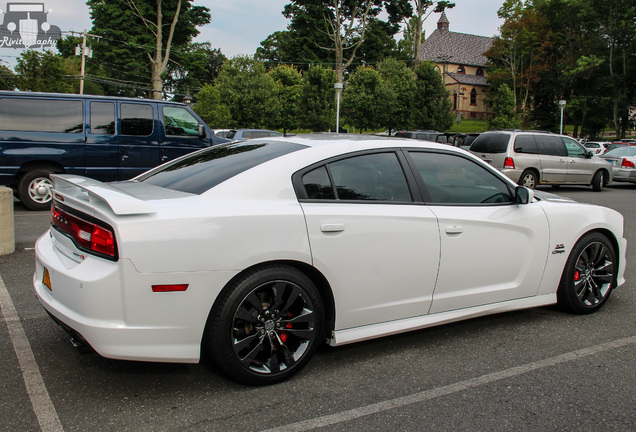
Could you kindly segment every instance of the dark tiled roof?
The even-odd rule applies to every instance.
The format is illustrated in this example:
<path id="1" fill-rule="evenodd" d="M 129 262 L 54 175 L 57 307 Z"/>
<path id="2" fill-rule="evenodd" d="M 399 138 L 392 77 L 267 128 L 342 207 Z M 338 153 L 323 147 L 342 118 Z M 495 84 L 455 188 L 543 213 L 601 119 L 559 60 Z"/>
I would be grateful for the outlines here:
<path id="1" fill-rule="evenodd" d="M 459 83 L 469 85 L 488 86 L 486 79 L 484 76 L 471 75 L 455 73 L 448 73 L 448 75 L 454 79 Z"/>
<path id="2" fill-rule="evenodd" d="M 419 58 L 424 61 L 429 60 L 439 63 L 447 62 L 450 63 L 474 66 L 484 66 L 488 60 L 483 54 L 492 44 L 492 38 L 488 37 L 452 32 L 445 30 L 435 30 L 423 43 L 420 48 Z"/>

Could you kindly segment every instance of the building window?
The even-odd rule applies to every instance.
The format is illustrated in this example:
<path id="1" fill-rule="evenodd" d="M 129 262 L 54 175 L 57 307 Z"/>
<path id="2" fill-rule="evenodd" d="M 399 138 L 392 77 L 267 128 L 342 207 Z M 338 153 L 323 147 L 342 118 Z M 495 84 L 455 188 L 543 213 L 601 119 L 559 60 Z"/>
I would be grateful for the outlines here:
<path id="1" fill-rule="evenodd" d="M 477 72 L 476 70 L 476 75 L 479 76 L 484 76 L 484 71 L 482 67 L 478 67 Z"/>
<path id="2" fill-rule="evenodd" d="M 475 89 L 473 88 L 470 93 L 470 105 L 472 106 L 476 106 L 477 104 L 477 93 Z"/>
<path id="3" fill-rule="evenodd" d="M 461 64 L 457 69 L 456 73 L 461 74 L 465 74 L 465 69 Z"/>

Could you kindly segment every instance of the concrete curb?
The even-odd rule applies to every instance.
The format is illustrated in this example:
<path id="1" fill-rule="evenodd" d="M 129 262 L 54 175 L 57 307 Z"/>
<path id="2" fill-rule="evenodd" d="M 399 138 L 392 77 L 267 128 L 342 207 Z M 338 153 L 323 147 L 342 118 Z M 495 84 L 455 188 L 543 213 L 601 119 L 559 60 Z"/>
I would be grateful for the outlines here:
<path id="1" fill-rule="evenodd" d="M 7 187 L 1 186 L 0 189 L 0 255 L 5 255 L 13 253 L 15 250 L 15 239 L 13 197 L 13 190 Z"/>

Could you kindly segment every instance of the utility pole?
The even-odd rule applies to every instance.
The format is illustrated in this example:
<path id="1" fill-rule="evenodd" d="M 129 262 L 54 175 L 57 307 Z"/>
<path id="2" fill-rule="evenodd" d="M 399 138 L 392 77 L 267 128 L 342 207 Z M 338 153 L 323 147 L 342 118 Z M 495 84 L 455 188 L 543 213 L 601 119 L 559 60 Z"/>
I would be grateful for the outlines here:
<path id="1" fill-rule="evenodd" d="M 81 52 L 81 60 L 80 81 L 79 94 L 83 94 L 84 88 L 85 65 L 86 42 L 86 38 L 87 32 L 86 30 L 83 32 L 83 36 Z"/>

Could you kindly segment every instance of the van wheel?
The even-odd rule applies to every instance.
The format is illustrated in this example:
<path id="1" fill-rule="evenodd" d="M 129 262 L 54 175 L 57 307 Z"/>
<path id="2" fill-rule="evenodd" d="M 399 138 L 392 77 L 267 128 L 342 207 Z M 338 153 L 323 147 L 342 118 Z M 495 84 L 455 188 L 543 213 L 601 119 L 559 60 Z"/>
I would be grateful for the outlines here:
<path id="1" fill-rule="evenodd" d="M 53 185 L 50 175 L 53 171 L 42 169 L 37 169 L 26 172 L 21 178 L 18 185 L 18 197 L 25 207 L 31 210 L 49 210 L 52 198 L 51 189 Z"/>
<path id="2" fill-rule="evenodd" d="M 592 182 L 592 185 L 593 191 L 599 192 L 602 191 L 605 184 L 605 176 L 603 171 L 597 171 L 594 175 Z"/>
<path id="3" fill-rule="evenodd" d="M 538 181 L 537 175 L 533 171 L 529 170 L 525 170 L 522 174 L 519 181 L 519 185 L 532 189 L 536 188 Z"/>

